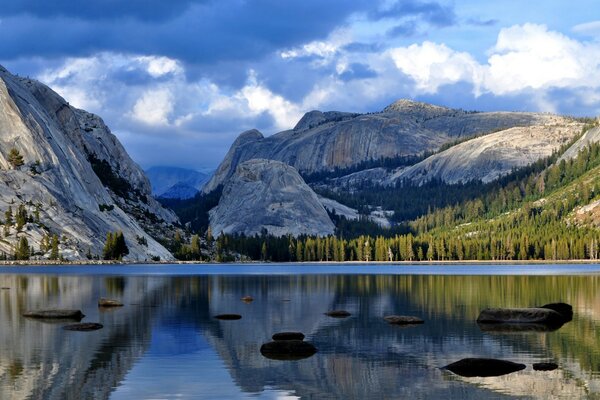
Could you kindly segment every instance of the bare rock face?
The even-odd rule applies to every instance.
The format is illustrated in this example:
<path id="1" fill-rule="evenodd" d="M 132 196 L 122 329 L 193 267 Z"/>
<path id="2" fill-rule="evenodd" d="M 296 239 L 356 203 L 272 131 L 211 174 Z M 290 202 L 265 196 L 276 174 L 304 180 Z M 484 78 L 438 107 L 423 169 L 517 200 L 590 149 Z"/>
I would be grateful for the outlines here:
<path id="1" fill-rule="evenodd" d="M 323 236 L 333 234 L 335 227 L 317 196 L 304 181 L 295 169 L 281 162 L 254 158 L 239 165 L 235 174 L 226 183 L 218 206 L 210 211 L 210 226 L 215 235 L 222 233 L 243 233 L 247 235 L 261 234 L 265 229 L 269 234 L 277 236 L 290 234 L 296 236 L 304 234 Z"/>
<path id="2" fill-rule="evenodd" d="M 569 160 L 575 158 L 581 150 L 592 143 L 596 143 L 600 141 L 600 126 L 598 126 L 588 130 L 570 147 L 563 154 L 560 159 Z"/>
<path id="3" fill-rule="evenodd" d="M 29 215 L 38 214 L 40 219 L 34 223 L 29 222 L 18 232 L 15 226 L 8 227 L 5 239 L 0 245 L 0 251 L 12 255 L 12 247 L 23 235 L 35 249 L 44 248 L 43 243 L 50 234 L 61 238 L 60 255 L 67 259 L 84 259 L 86 254 L 101 255 L 107 232 L 123 231 L 130 252 L 125 260 L 143 260 L 152 257 L 171 260 L 173 256 L 148 233 L 155 229 L 155 235 L 177 221 L 177 217 L 154 200 L 151 195 L 149 182 L 138 165 L 133 162 L 117 139 L 98 116 L 74 108 L 48 87 L 34 80 L 16 77 L 0 66 L 0 182 L 0 210 L 3 214 L 11 206 L 13 213 L 22 204 Z M 23 157 L 23 166 L 12 166 L 7 157 L 11 149 L 16 149 Z M 47 258 L 50 253 L 43 250 L 36 257 Z"/>
<path id="4" fill-rule="evenodd" d="M 523 127 L 516 127 L 475 138 L 451 147 L 416 164 L 398 171 L 389 178 L 390 184 L 399 180 L 408 180 L 420 184 L 434 179 L 441 180 L 447 183 L 455 183 L 479 180 L 483 182 L 489 182 L 509 173 L 514 169 L 526 166 L 540 159 L 548 156 L 575 137 L 581 131 L 581 124 L 566 118 L 556 116 L 544 115 L 545 121 L 539 125 Z"/>
<path id="5" fill-rule="evenodd" d="M 209 182 L 204 186 L 203 191 L 209 193 L 225 182 L 233 174 L 240 163 L 255 158 L 276 160 L 292 166 L 298 171 L 309 173 L 354 165 L 369 160 L 421 154 L 438 149 L 441 145 L 459 138 L 519 126 L 528 126 L 538 124 L 546 119 L 546 115 L 529 113 L 474 113 L 405 100 L 401 100 L 389 106 L 380 113 L 359 114 L 311 111 L 302 118 L 294 129 L 281 132 L 266 138 L 256 130 L 244 132 L 233 144 L 225 158 Z"/>

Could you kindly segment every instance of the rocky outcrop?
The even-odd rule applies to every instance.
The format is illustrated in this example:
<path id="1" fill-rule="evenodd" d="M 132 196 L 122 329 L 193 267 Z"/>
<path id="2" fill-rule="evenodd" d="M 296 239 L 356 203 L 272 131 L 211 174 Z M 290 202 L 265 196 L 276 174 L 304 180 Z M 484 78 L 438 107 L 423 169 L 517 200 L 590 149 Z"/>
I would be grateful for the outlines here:
<path id="1" fill-rule="evenodd" d="M 568 118 L 546 115 L 542 124 L 525 127 L 516 127 L 475 138 L 451 147 L 412 166 L 399 170 L 389 178 L 389 183 L 406 180 L 421 184 L 434 179 L 443 181 L 447 183 L 455 183 L 473 181 L 489 182 L 509 173 L 514 169 L 528 165 L 542 158 L 547 157 L 574 138 L 581 130 L 582 124 Z"/>
<path id="2" fill-rule="evenodd" d="M 11 207 L 13 212 L 21 205 L 29 215 L 36 214 L 34 222 L 29 221 L 23 226 L 8 225 L 5 229 L 7 235 L 0 245 L 0 251 L 10 255 L 19 238 L 24 236 L 35 249 L 43 249 L 34 257 L 47 258 L 50 253 L 44 241 L 52 234 L 61 238 L 59 249 L 61 256 L 68 259 L 84 259 L 86 254 L 101 255 L 107 232 L 123 231 L 130 252 L 125 260 L 143 260 L 152 257 L 172 260 L 172 255 L 152 237 L 162 235 L 178 218 L 151 197 L 149 182 L 140 168 L 133 162 L 117 139 L 98 116 L 74 108 L 48 87 L 34 80 L 16 77 L 0 66 L 0 182 L 0 210 L 3 214 Z M 13 148 L 23 156 L 23 165 L 15 166 L 9 162 L 8 155 Z"/>
<path id="3" fill-rule="evenodd" d="M 266 230 L 270 234 L 277 236 L 290 234 L 296 236 L 304 234 L 323 236 L 333 234 L 335 227 L 317 196 L 304 181 L 295 169 L 281 162 L 261 159 L 253 159 L 239 165 L 235 174 L 226 183 L 218 206 L 210 211 L 210 226 L 214 234 L 227 233 L 243 233 L 247 235 L 260 234 Z"/>
<path id="4" fill-rule="evenodd" d="M 600 142 L 600 126 L 597 126 L 588 130 L 568 149 L 563 153 L 559 160 L 569 160 L 577 157 L 578 153 L 587 146 L 593 143 Z"/>
<path id="5" fill-rule="evenodd" d="M 307 173 L 349 166 L 372 160 L 420 154 L 438 149 L 441 145 L 457 139 L 517 126 L 529 126 L 544 123 L 550 116 L 531 113 L 473 113 L 405 100 L 400 100 L 378 113 L 358 114 L 311 111 L 302 118 L 295 128 L 266 137 L 256 130 L 244 132 L 236 140 L 212 178 L 203 188 L 204 193 L 211 192 L 233 175 L 238 165 L 245 161 L 256 158 L 277 160 L 292 166 L 301 173 Z"/>

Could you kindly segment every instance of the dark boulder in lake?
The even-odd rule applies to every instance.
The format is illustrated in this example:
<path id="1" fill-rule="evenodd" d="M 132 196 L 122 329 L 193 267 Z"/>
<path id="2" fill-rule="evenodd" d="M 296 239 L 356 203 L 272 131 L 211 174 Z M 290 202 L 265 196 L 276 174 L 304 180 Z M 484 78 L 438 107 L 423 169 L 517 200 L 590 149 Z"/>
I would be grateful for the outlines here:
<path id="1" fill-rule="evenodd" d="M 45 310 L 34 310 L 28 311 L 23 314 L 24 317 L 37 319 L 50 320 L 75 320 L 79 321 L 86 316 L 79 310 L 67 309 L 47 309 Z"/>
<path id="2" fill-rule="evenodd" d="M 104 298 L 100 298 L 98 302 L 98 307 L 108 307 L 106 308 L 113 307 L 122 307 L 123 303 L 117 300 Z"/>
<path id="3" fill-rule="evenodd" d="M 442 368 L 464 377 L 488 377 L 501 376 L 522 370 L 526 368 L 525 364 L 516 363 L 509 361 L 485 358 L 466 358 L 448 365 Z"/>
<path id="4" fill-rule="evenodd" d="M 343 310 L 332 310 L 327 312 L 326 311 L 325 315 L 336 318 L 345 318 L 351 316 L 351 313 L 347 311 Z"/>
<path id="5" fill-rule="evenodd" d="M 275 341 L 294 340 L 298 340 L 300 341 L 304 340 L 305 336 L 303 333 L 299 332 L 279 332 L 281 333 L 275 333 L 271 338 Z"/>
<path id="6" fill-rule="evenodd" d="M 508 323 L 513 324 L 517 323 L 538 324 L 545 324 L 551 326 L 560 326 L 567 322 L 564 316 L 556 311 L 548 308 L 490 308 L 482 310 L 476 321 L 481 324 L 490 323 Z"/>
<path id="7" fill-rule="evenodd" d="M 218 314 L 220 315 L 215 315 L 214 318 L 221 320 L 238 320 L 242 318 L 242 316 L 238 314 Z"/>
<path id="8" fill-rule="evenodd" d="M 261 346 L 260 351 L 264 357 L 275 360 L 287 360 L 291 361 L 304 359 L 312 356 L 318 351 L 315 346 L 308 342 L 305 342 L 301 340 L 279 340 L 266 343 Z"/>
<path id="9" fill-rule="evenodd" d="M 537 371 L 550 371 L 554 370 L 558 368 L 558 365 L 555 363 L 534 363 L 533 365 L 533 369 Z"/>
<path id="10" fill-rule="evenodd" d="M 103 325 L 98 323 L 79 323 L 77 324 L 73 324 L 64 326 L 63 328 L 64 330 L 75 331 L 85 332 L 98 330 L 103 328 Z"/>
<path id="11" fill-rule="evenodd" d="M 540 308 L 550 309 L 555 311 L 562 315 L 565 321 L 565 323 L 571 321 L 573 316 L 573 309 L 571 305 L 564 303 L 552 303 L 541 306 Z"/>
<path id="12" fill-rule="evenodd" d="M 389 323 L 395 325 L 402 325 L 423 324 L 424 322 L 425 321 L 420 318 L 412 316 L 407 316 L 391 315 L 389 316 L 385 316 L 384 319 L 385 320 Z"/>

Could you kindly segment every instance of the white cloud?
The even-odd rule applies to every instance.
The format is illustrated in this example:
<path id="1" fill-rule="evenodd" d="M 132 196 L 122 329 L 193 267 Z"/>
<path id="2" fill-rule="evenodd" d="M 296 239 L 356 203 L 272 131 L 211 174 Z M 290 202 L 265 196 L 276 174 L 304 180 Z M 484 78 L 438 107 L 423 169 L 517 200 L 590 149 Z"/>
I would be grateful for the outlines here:
<path id="1" fill-rule="evenodd" d="M 147 56 L 136 57 L 141 63 L 146 64 L 146 69 L 149 74 L 153 77 L 157 78 L 170 73 L 177 74 L 182 73 L 183 69 L 177 60 L 171 59 L 167 57 Z"/>
<path id="2" fill-rule="evenodd" d="M 489 51 L 487 63 L 481 64 L 472 56 L 467 53 L 455 51 L 445 45 L 428 42 L 387 50 L 399 70 L 412 78 L 419 93 L 434 93 L 443 85 L 465 82 L 473 83 L 475 96 L 487 92 L 500 96 L 520 93 L 531 90 L 545 90 L 561 88 L 600 87 L 600 45 L 596 43 L 579 42 L 560 33 L 551 31 L 544 25 L 524 24 L 501 29 L 495 46 Z"/>
<path id="3" fill-rule="evenodd" d="M 145 92 L 143 94 L 137 101 L 133 107 L 132 117 L 140 122 L 149 125 L 169 125 L 169 117 L 173 110 L 173 94 L 166 88 L 162 88 L 160 89 L 152 89 Z"/>
<path id="4" fill-rule="evenodd" d="M 594 37 L 600 38 L 600 20 L 579 24 L 574 26 L 572 30 L 577 33 Z"/>

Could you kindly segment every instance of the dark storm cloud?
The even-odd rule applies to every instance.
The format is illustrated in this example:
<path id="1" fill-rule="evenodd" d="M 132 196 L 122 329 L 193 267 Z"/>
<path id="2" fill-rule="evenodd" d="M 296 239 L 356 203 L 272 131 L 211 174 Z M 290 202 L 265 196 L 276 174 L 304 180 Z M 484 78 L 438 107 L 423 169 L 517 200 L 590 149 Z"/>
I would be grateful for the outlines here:
<path id="1" fill-rule="evenodd" d="M 277 49 L 295 46 L 308 41 L 324 37 L 343 22 L 352 12 L 365 11 L 371 6 L 371 2 L 366 0 L 347 1 L 343 0 L 306 0 L 294 3 L 275 0 L 225 0 L 208 2 L 188 1 L 177 1 L 107 0 L 116 4 L 115 8 L 97 6 L 105 3 L 97 1 L 29 1 L 0 8 L 0 52 L 4 60 L 32 56 L 85 56 L 101 51 L 109 51 L 164 55 L 191 63 L 211 63 L 216 61 L 257 59 Z"/>

